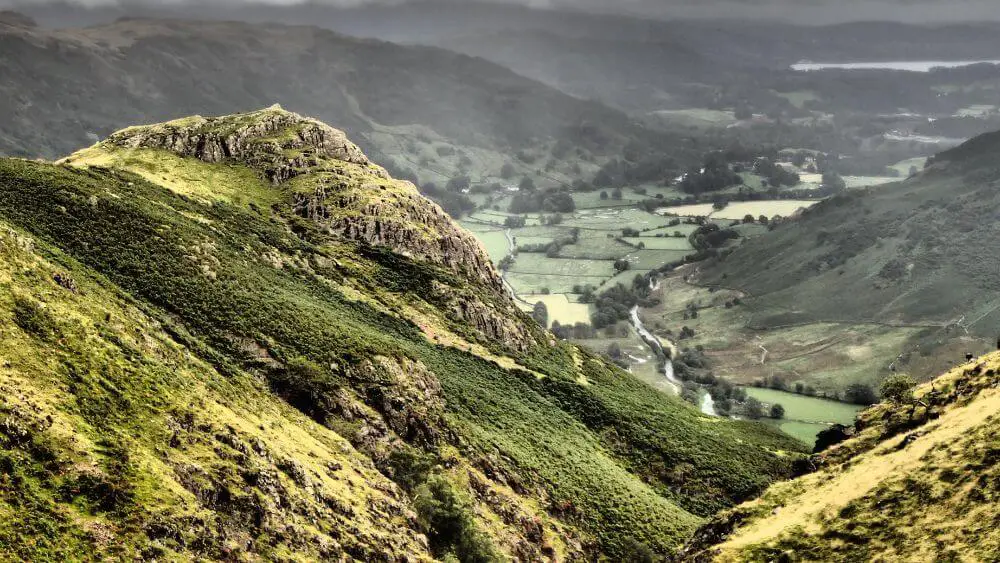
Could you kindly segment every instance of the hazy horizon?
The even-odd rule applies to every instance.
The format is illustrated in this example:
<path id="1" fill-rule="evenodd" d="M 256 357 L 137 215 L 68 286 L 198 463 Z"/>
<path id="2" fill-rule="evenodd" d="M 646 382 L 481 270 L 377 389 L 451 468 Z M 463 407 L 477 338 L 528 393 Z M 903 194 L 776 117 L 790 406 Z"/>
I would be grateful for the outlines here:
<path id="1" fill-rule="evenodd" d="M 984 0 L 968 0 L 953 2 L 942 2 L 935 0 L 855 0 L 844 2 L 825 0 L 796 1 L 792 0 L 710 0 L 703 2 L 688 0 L 624 0 L 614 3 L 601 0 L 475 0 L 468 2 L 487 6 L 514 6 L 530 10 L 571 11 L 665 21 L 691 19 L 746 20 L 761 22 L 778 21 L 802 24 L 828 25 L 855 22 L 950 23 L 1000 21 L 1000 3 Z M 237 20 L 245 10 L 252 19 L 254 12 L 280 10 L 293 18 L 296 11 L 306 12 L 326 7 L 338 10 L 395 9 L 403 5 L 436 9 L 448 4 L 463 4 L 463 2 L 431 0 L 234 0 L 212 0 L 196 3 L 190 0 L 0 0 L 0 8 L 58 18 L 59 12 L 67 10 L 93 14 L 140 14 L 181 16 L 196 19 L 200 17 L 217 17 L 219 11 Z"/>

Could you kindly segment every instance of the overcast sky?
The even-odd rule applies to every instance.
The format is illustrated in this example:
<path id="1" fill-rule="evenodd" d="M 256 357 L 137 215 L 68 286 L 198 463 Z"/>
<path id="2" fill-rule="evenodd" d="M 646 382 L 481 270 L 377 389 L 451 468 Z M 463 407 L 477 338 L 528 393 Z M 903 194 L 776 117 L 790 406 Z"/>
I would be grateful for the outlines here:
<path id="1" fill-rule="evenodd" d="M 821 23 L 868 20 L 904 21 L 911 22 L 1000 20 L 1000 0 L 463 0 L 467 2 L 485 2 L 508 3 L 543 9 L 560 8 L 572 8 L 589 11 L 665 19 L 705 17 L 771 19 Z M 197 17 L 198 9 L 210 4 L 232 7 L 250 3 L 293 6 L 305 0 L 0 0 L 0 7 L 36 7 L 48 4 L 68 3 L 91 7 L 123 6 L 138 5 L 161 7 L 173 10 L 180 8 L 190 16 Z M 343 7 L 354 7 L 373 4 L 390 5 L 405 2 L 419 2 L 423 0 L 306 0 L 311 3 Z"/>

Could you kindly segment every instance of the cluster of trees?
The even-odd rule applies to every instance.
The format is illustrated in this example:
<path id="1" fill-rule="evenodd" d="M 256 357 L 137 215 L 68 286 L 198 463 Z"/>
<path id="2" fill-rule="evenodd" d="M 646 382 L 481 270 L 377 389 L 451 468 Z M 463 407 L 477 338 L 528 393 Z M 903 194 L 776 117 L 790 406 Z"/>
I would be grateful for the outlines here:
<path id="1" fill-rule="evenodd" d="M 696 250 L 703 251 L 714 249 L 724 246 L 727 241 L 738 239 L 740 234 L 731 228 L 724 229 L 714 223 L 708 223 L 700 226 L 688 237 L 691 244 Z"/>
<path id="2" fill-rule="evenodd" d="M 695 195 L 722 190 L 731 186 L 742 184 L 743 180 L 742 176 L 731 169 L 724 154 L 719 151 L 708 154 L 701 168 L 693 168 L 687 171 L 680 183 L 680 189 L 686 193 Z"/>
<path id="3" fill-rule="evenodd" d="M 665 183 L 678 174 L 680 169 L 676 161 L 672 156 L 656 153 L 640 155 L 641 147 L 627 146 L 623 152 L 623 158 L 611 160 L 601 167 L 595 175 L 592 181 L 593 186 L 602 189 L 649 183 Z"/>
<path id="4" fill-rule="evenodd" d="M 764 157 L 756 160 L 754 166 L 755 173 L 762 177 L 767 186 L 775 187 L 786 186 L 792 187 L 800 183 L 800 177 L 798 173 L 789 170 L 768 158 Z"/>
<path id="5" fill-rule="evenodd" d="M 623 196 L 623 192 L 620 188 L 616 188 L 610 191 L 610 196 L 608 191 L 604 190 L 600 191 L 599 198 L 603 201 L 610 199 L 614 200 L 621 200 Z"/>
<path id="6" fill-rule="evenodd" d="M 562 325 L 557 321 L 553 321 L 551 329 L 552 333 L 557 337 L 564 340 L 571 339 L 576 339 L 578 340 L 596 338 L 596 329 L 587 323 L 579 322 L 572 325 Z"/>
<path id="7" fill-rule="evenodd" d="M 779 377 L 767 377 L 753 381 L 750 385 L 754 387 L 778 390 L 807 396 L 837 400 L 849 403 L 867 406 L 878 402 L 878 395 L 870 385 L 859 383 L 850 384 L 842 393 L 821 391 L 810 385 L 798 381 L 791 385 Z"/>
<path id="8" fill-rule="evenodd" d="M 828 196 L 842 191 L 846 189 L 846 183 L 842 177 L 836 172 L 831 171 L 823 173 L 821 187 L 826 191 Z"/>
<path id="9" fill-rule="evenodd" d="M 520 228 L 526 226 L 526 219 L 524 216 L 516 215 L 510 215 L 505 218 L 504 222 L 504 226 L 508 228 Z"/>
<path id="10" fill-rule="evenodd" d="M 521 246 L 517 247 L 517 252 L 539 253 L 544 252 L 549 258 L 558 256 L 560 251 L 564 246 L 577 243 L 579 239 L 579 228 L 573 227 L 568 234 L 560 237 L 548 243 L 540 243 Z"/>
<path id="11" fill-rule="evenodd" d="M 758 420 L 767 416 L 774 419 L 782 419 L 785 415 L 785 409 L 781 404 L 777 403 L 767 406 L 759 400 L 754 397 L 747 397 L 745 401 L 742 403 L 741 408 L 743 415 L 752 420 Z"/>
<path id="12" fill-rule="evenodd" d="M 598 295 L 594 295 L 592 289 L 585 288 L 593 298 L 594 310 L 591 316 L 591 323 L 594 328 L 598 329 L 613 325 L 622 320 L 628 319 L 630 310 L 637 304 L 648 306 L 656 305 L 650 299 L 650 290 L 649 283 L 646 277 L 636 274 L 630 288 L 620 283 Z M 581 297 L 582 302 L 587 302 Z"/>
<path id="13" fill-rule="evenodd" d="M 748 395 L 745 389 L 717 377 L 709 371 L 707 359 L 701 346 L 685 348 L 674 360 L 675 373 L 685 381 L 681 394 L 682 398 L 698 405 L 699 393 L 699 385 L 706 387 L 714 402 L 716 411 L 723 416 L 737 414 L 753 420 L 757 420 L 766 417 L 777 419 L 785 418 L 785 408 L 780 404 L 766 405 L 757 399 Z"/>
<path id="14" fill-rule="evenodd" d="M 591 315 L 591 323 L 594 328 L 599 329 L 616 323 L 629 317 L 629 312 L 639 301 L 639 297 L 630 289 L 619 283 L 597 296 L 594 301 L 594 310 Z"/>
<path id="15" fill-rule="evenodd" d="M 419 190 L 423 195 L 434 201 L 438 204 L 451 216 L 455 218 L 460 218 L 466 214 L 476 209 L 476 204 L 465 194 L 458 191 L 453 191 L 439 188 L 434 182 L 429 182 L 422 185 Z"/>
<path id="16" fill-rule="evenodd" d="M 741 222 L 744 224 L 748 224 L 759 223 L 766 226 L 770 220 L 767 216 L 762 214 L 757 218 L 750 214 L 746 214 L 743 218 Z M 733 226 L 740 223 L 739 221 L 734 222 Z"/>
<path id="17" fill-rule="evenodd" d="M 568 192 L 561 189 L 541 190 L 523 189 L 513 196 L 508 208 L 508 212 L 515 213 L 547 212 L 552 213 L 572 213 L 575 209 L 575 203 L 572 197 Z"/>

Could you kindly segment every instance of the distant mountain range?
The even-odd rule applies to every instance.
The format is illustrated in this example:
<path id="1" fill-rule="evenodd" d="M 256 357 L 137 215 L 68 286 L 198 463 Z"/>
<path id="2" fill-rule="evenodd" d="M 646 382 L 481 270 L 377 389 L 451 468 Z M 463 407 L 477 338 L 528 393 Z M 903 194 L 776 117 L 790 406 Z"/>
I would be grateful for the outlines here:
<path id="1" fill-rule="evenodd" d="M 634 113 L 704 104 L 713 96 L 732 97 L 732 90 L 767 90 L 775 74 L 802 60 L 838 62 L 868 60 L 968 60 L 993 59 L 1000 50 L 1000 24 L 988 22 L 919 25 L 885 22 L 869 22 L 824 26 L 788 24 L 778 18 L 740 19 L 726 11 L 728 19 L 694 20 L 645 19 L 567 9 L 534 9 L 509 4 L 429 0 L 414 2 L 364 5 L 351 9 L 315 4 L 292 6 L 247 5 L 236 8 L 211 4 L 197 7 L 197 18 L 319 26 L 352 36 L 376 38 L 399 43 L 433 45 L 486 59 L 578 97 L 592 99 Z M 26 7 L 26 12 L 49 26 L 70 26 L 109 21 L 125 16 L 187 17 L 192 10 L 183 4 L 173 7 L 145 7 L 138 5 L 92 9 L 53 5 Z"/>

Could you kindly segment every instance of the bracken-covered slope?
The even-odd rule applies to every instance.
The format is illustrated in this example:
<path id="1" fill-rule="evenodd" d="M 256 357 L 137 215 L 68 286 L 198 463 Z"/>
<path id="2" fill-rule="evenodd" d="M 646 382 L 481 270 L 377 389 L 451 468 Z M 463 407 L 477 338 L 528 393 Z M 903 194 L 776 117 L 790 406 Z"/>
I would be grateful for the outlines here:
<path id="1" fill-rule="evenodd" d="M 679 559 L 703 561 L 994 561 L 1000 551 L 1000 441 L 1000 353 L 993 353 L 958 367 L 915 391 L 914 400 L 903 404 L 879 404 L 859 416 L 856 436 L 813 458 L 818 471 L 772 487 L 760 498 L 720 514 L 701 530 Z"/>
<path id="2" fill-rule="evenodd" d="M 707 515 L 758 494 L 769 482 L 787 475 L 799 445 L 759 424 L 713 420 L 577 347 L 556 340 L 516 309 L 478 243 L 407 183 L 393 180 L 336 129 L 276 107 L 218 118 L 190 117 L 167 123 L 129 128 L 56 164 L 9 159 L 0 162 L 0 559 L 26 560 L 124 558 L 160 559 L 397 560 L 567 560 L 672 553 Z"/>

